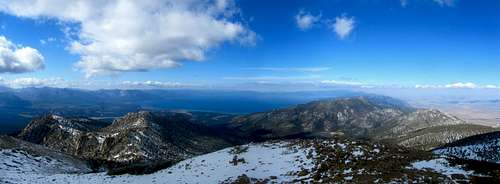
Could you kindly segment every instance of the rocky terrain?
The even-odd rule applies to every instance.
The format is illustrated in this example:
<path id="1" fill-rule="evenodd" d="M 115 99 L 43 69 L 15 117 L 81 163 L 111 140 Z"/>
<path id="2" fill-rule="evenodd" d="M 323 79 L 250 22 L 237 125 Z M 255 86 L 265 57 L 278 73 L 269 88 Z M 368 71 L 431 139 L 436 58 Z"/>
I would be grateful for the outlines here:
<path id="1" fill-rule="evenodd" d="M 344 135 L 354 138 L 381 139 L 392 139 L 405 136 L 415 131 L 430 127 L 465 124 L 466 122 L 455 117 L 433 109 L 414 109 L 405 105 L 404 103 L 390 98 L 378 98 L 361 96 L 363 97 L 345 98 L 317 101 L 284 109 L 280 109 L 269 112 L 258 113 L 237 117 L 232 121 L 230 126 L 235 129 L 243 136 L 248 136 L 253 139 L 262 140 L 276 138 L 302 137 L 306 136 L 315 137 L 327 137 L 335 135 Z"/>
<path id="2" fill-rule="evenodd" d="M 48 115 L 34 120 L 19 134 L 18 138 L 56 150 L 70 154 L 86 160 L 92 160 L 98 163 L 113 163 L 112 167 L 123 166 L 127 168 L 132 165 L 139 166 L 163 165 L 167 166 L 184 159 L 224 148 L 233 145 L 203 125 L 192 123 L 186 114 L 178 113 L 165 113 L 157 114 L 149 112 L 139 112 L 137 113 L 130 113 L 123 117 L 114 121 L 111 125 L 104 127 L 96 126 L 97 122 L 87 119 L 69 119 L 54 115 Z"/>
<path id="3" fill-rule="evenodd" d="M 434 155 L 429 152 L 378 142 L 344 139 L 324 139 L 300 140 L 294 143 L 311 148 L 307 158 L 312 158 L 315 166 L 309 170 L 305 169 L 297 173 L 300 176 L 304 175 L 309 177 L 307 177 L 293 181 L 320 183 L 342 183 L 346 182 L 351 183 L 463 183 L 481 181 L 499 181 L 495 178 L 496 174 L 484 175 L 474 174 L 474 170 L 469 170 L 460 165 L 451 164 L 448 158 L 442 157 L 438 155 Z M 500 172 L 497 168 L 496 173 Z"/>
<path id="4" fill-rule="evenodd" d="M 491 162 L 500 164 L 500 132 L 500 131 L 483 134 L 481 134 L 469 137 L 453 142 L 441 147 L 437 148 L 433 150 L 434 153 L 439 154 L 446 155 L 458 158 L 470 160 Z"/>
<path id="5" fill-rule="evenodd" d="M 15 183 L 162 183 L 175 181 L 179 183 L 338 183 L 346 182 L 359 183 L 403 183 L 407 182 L 426 183 L 467 183 L 496 182 L 500 175 L 498 133 L 491 127 L 469 124 L 451 115 L 432 109 L 416 109 L 399 100 L 378 96 L 359 96 L 361 97 L 328 99 L 271 111 L 240 116 L 203 112 L 175 111 L 140 112 L 130 113 L 109 123 L 86 118 L 70 118 L 49 114 L 32 120 L 15 138 L 7 136 L 0 137 L 2 163 L 0 169 L 7 171 L 5 176 L 0 176 L 0 182 Z"/>
<path id="6" fill-rule="evenodd" d="M 9 183 L 149 183 L 287 183 L 417 183 L 492 183 L 499 182 L 494 174 L 477 174 L 461 165 L 453 164 L 448 158 L 436 156 L 429 152 L 419 151 L 397 146 L 390 145 L 380 142 L 371 142 L 338 138 L 331 138 L 327 139 L 301 139 L 274 141 L 247 144 L 224 149 L 211 153 L 194 157 L 180 162 L 170 167 L 151 174 L 139 175 L 126 175 L 111 176 L 104 173 L 90 173 L 70 174 L 66 173 L 50 174 L 31 172 L 9 172 L 8 178 L 0 176 L 0 180 Z"/>
<path id="7" fill-rule="evenodd" d="M 491 127 L 479 125 L 467 124 L 459 124 L 457 125 L 449 125 L 435 126 L 421 129 L 408 133 L 403 136 L 398 137 L 391 140 L 393 142 L 395 142 L 399 145 L 416 149 L 425 150 L 431 150 L 440 146 L 468 137 L 479 134 L 482 134 L 494 131 L 497 129 Z"/>

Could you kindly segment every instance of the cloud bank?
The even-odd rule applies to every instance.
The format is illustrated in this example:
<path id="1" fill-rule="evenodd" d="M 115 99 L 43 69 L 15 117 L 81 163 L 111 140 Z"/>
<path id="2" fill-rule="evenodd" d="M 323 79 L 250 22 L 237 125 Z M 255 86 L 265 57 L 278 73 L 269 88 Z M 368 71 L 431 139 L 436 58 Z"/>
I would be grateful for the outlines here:
<path id="1" fill-rule="evenodd" d="M 165 0 L 161 1 L 89 0 L 74 0 L 70 1 L 50 0 L 20 0 L 16 1 L 0 0 L 0 11 L 17 16 L 35 19 L 55 19 L 67 24 L 65 30 L 71 42 L 68 47 L 71 52 L 82 56 L 75 66 L 89 76 L 104 74 L 113 74 L 130 71 L 146 71 L 154 69 L 170 68 L 180 66 L 182 61 L 200 61 L 205 59 L 205 53 L 211 49 L 225 42 L 237 42 L 243 44 L 255 44 L 256 34 L 238 21 L 238 9 L 232 0 Z"/>
<path id="2" fill-rule="evenodd" d="M 105 81 L 71 80 L 67 80 L 61 77 L 38 78 L 36 77 L 24 77 L 9 79 L 5 79 L 0 77 L 0 85 L 5 86 L 11 88 L 27 88 L 32 87 L 39 88 L 43 87 L 62 88 L 69 88 L 92 89 L 157 89 L 180 88 L 195 87 L 199 87 L 198 85 L 194 85 L 177 82 L 167 82 L 147 80 L 148 81 Z"/>
<path id="3" fill-rule="evenodd" d="M 35 49 L 30 47 L 26 47 L 18 46 L 10 41 L 4 36 L 0 36 L 0 73 L 20 73 L 31 72 L 43 69 L 44 67 L 44 57 Z"/>
<path id="4" fill-rule="evenodd" d="M 457 83 L 452 83 L 444 85 L 416 85 L 415 88 L 440 88 L 459 89 L 500 89 L 500 86 L 494 85 L 479 85 L 475 83 L 471 82 L 455 82 Z"/>
<path id="5" fill-rule="evenodd" d="M 71 87 L 68 82 L 62 78 L 58 77 L 49 78 L 45 78 L 25 77 L 20 77 L 22 78 L 11 79 L 13 80 L 8 80 L 4 79 L 0 80 L 0 84 L 1 84 L 8 87 L 15 88 L 37 87 Z"/>
<path id="6" fill-rule="evenodd" d="M 169 82 L 153 81 L 149 80 L 147 81 L 123 81 L 122 84 L 124 87 L 129 88 L 174 88 L 187 87 L 188 85 L 177 82 Z"/>

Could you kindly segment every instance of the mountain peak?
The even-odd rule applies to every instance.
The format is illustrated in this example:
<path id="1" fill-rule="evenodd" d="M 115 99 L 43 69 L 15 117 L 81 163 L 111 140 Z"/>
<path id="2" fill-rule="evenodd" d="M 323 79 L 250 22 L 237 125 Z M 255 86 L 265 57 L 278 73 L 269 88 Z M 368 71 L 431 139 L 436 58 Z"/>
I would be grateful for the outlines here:
<path id="1" fill-rule="evenodd" d="M 128 113 L 124 116 L 118 119 L 114 120 L 112 124 L 109 126 L 105 128 L 107 129 L 121 129 L 142 128 L 146 128 L 155 126 L 157 123 L 154 118 L 155 116 L 154 114 L 148 111 L 140 111 L 138 112 L 134 112 Z"/>
<path id="2" fill-rule="evenodd" d="M 125 116 L 114 121 L 111 125 L 101 128 L 92 129 L 90 128 L 85 128 L 85 119 L 67 118 L 60 116 L 49 114 L 33 120 L 18 137 L 24 140 L 46 146 L 50 148 L 86 159 L 93 159 L 122 164 L 132 163 L 137 164 L 151 163 L 153 164 L 160 164 L 178 161 L 187 157 L 204 153 L 232 145 L 220 136 L 207 131 L 207 127 L 191 122 L 187 115 L 178 113 L 154 113 L 147 111 L 140 111 L 126 114 Z"/>
<path id="3" fill-rule="evenodd" d="M 299 135 L 316 136 L 348 135 L 352 137 L 359 137 L 372 138 L 397 136 L 404 133 L 426 127 L 437 125 L 457 124 L 463 121 L 455 117 L 447 115 L 435 110 L 416 110 L 400 100 L 388 97 L 370 96 L 362 96 L 346 98 L 336 98 L 316 101 L 283 109 L 279 109 L 269 112 L 257 113 L 235 118 L 231 126 L 242 132 L 241 134 L 257 139 L 277 138 L 295 136 Z"/>

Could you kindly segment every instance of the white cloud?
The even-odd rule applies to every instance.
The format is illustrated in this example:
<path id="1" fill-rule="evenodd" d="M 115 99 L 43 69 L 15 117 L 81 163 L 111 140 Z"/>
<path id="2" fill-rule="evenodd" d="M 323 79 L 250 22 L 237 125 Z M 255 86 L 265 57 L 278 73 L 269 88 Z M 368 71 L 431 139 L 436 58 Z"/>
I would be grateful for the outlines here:
<path id="1" fill-rule="evenodd" d="M 415 88 L 425 89 L 429 89 L 436 88 L 434 89 L 441 88 L 460 89 L 500 89 L 500 86 L 492 85 L 479 85 L 472 82 L 455 82 L 457 83 L 452 83 L 444 85 L 415 85 Z"/>
<path id="2" fill-rule="evenodd" d="M 213 1 L 199 0 L 130 1 L 116 0 L 103 1 L 99 0 L 75 0 L 71 1 L 49 0 L 22 0 L 18 1 L 0 0 L 0 10 L 7 13 L 22 17 L 27 17 L 35 19 L 46 18 L 53 18 L 74 25 L 75 22 L 79 27 L 66 26 L 65 30 L 69 37 L 73 38 L 68 48 L 72 52 L 80 55 L 81 59 L 75 66 L 90 76 L 101 74 L 112 74 L 129 71 L 146 71 L 154 69 L 169 68 L 180 66 L 182 61 L 204 61 L 206 52 L 224 42 L 238 42 L 244 44 L 255 44 L 257 35 L 238 21 L 238 10 L 232 0 L 217 0 Z"/>
<path id="3" fill-rule="evenodd" d="M 484 88 L 491 89 L 500 89 L 500 86 L 494 85 L 487 85 L 485 86 L 484 87 Z"/>
<path id="4" fill-rule="evenodd" d="M 97 89 L 112 89 L 116 88 L 133 89 L 173 88 L 192 87 L 196 87 L 196 85 L 192 85 L 175 82 L 164 82 L 148 80 L 146 81 L 102 81 L 72 80 L 66 80 L 61 77 L 40 78 L 32 77 L 23 77 L 11 79 L 5 79 L 0 77 L 0 85 L 5 86 L 12 88 L 42 87 L 65 88 L 74 88 Z"/>
<path id="5" fill-rule="evenodd" d="M 42 55 L 37 50 L 30 47 L 25 47 L 19 46 L 9 41 L 5 36 L 0 36 L 0 73 L 18 73 L 31 72 L 43 69 L 44 67 L 44 59 Z"/>
<path id="6" fill-rule="evenodd" d="M 414 88 L 424 89 L 433 88 L 441 88 L 444 86 L 429 85 L 418 85 L 420 84 L 416 85 L 415 84 Z"/>
<path id="7" fill-rule="evenodd" d="M 315 75 L 308 75 L 304 76 L 256 76 L 236 77 L 225 77 L 222 79 L 229 80 L 234 80 L 253 81 L 267 82 L 272 81 L 290 81 L 303 80 L 316 79 L 320 77 L 321 76 Z"/>
<path id="8" fill-rule="evenodd" d="M 479 86 L 471 82 L 456 82 L 458 83 L 454 83 L 445 85 L 446 88 L 472 88 L 470 89 L 474 88 L 478 88 Z"/>
<path id="9" fill-rule="evenodd" d="M 308 12 L 301 10 L 295 17 L 296 25 L 297 23 L 298 28 L 304 31 L 310 29 L 316 23 L 321 19 L 321 15 L 319 15 L 315 16 Z"/>
<path id="10" fill-rule="evenodd" d="M 443 7 L 453 7 L 455 5 L 456 1 L 457 0 L 432 0 L 432 2 L 437 4 Z M 410 0 L 400 0 L 400 3 L 402 7 L 406 7 L 410 2 Z M 411 0 L 414 2 L 416 2 L 416 0 Z"/>
<path id="11" fill-rule="evenodd" d="M 54 42 L 58 39 L 51 37 L 50 37 L 46 39 L 41 39 L 40 42 L 43 46 L 44 45 L 51 42 Z"/>
<path id="12" fill-rule="evenodd" d="M 246 68 L 252 70 L 272 71 L 283 71 L 300 72 L 318 72 L 325 71 L 331 69 L 328 67 L 257 67 L 253 68 Z"/>
<path id="13" fill-rule="evenodd" d="M 354 17 L 348 17 L 344 15 L 338 17 L 336 17 L 334 23 L 331 25 L 330 26 L 331 28 L 337 35 L 341 40 L 345 39 L 351 34 L 354 29 L 356 25 L 356 23 Z"/>
<path id="14" fill-rule="evenodd" d="M 124 87 L 131 88 L 176 88 L 189 86 L 178 82 L 167 82 L 153 81 L 149 80 L 147 81 L 123 81 L 122 84 Z"/>
<path id="15" fill-rule="evenodd" d="M 441 6 L 446 6 L 451 7 L 455 5 L 455 0 L 433 0 L 434 2 L 439 4 Z"/>
<path id="16" fill-rule="evenodd" d="M 324 80 L 320 82 L 321 84 L 332 85 L 340 85 L 357 86 L 361 86 L 365 85 L 364 83 L 352 81 L 347 81 L 331 80 Z"/>
<path id="17" fill-rule="evenodd" d="M 69 87 L 68 82 L 63 79 L 58 77 L 50 78 L 43 78 L 25 77 L 21 77 L 23 78 L 18 78 L 11 80 L 7 80 L 5 79 L 2 81 L 3 85 L 13 88 L 17 88 L 36 87 Z"/>

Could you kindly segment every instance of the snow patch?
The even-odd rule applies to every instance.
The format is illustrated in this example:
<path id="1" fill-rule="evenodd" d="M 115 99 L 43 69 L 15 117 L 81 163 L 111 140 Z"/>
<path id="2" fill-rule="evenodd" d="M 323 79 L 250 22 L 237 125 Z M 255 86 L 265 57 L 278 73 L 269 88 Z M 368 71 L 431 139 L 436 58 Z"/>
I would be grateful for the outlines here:
<path id="1" fill-rule="evenodd" d="M 438 158 L 436 159 L 419 161 L 411 164 L 411 167 L 417 169 L 421 170 L 426 169 L 433 170 L 448 176 L 450 176 L 453 174 L 458 174 L 469 175 L 474 173 L 471 171 L 467 171 L 459 167 L 451 166 L 450 165 L 448 161 L 444 158 Z"/>
<path id="2" fill-rule="evenodd" d="M 273 143 L 249 144 L 246 151 L 238 154 L 230 153 L 231 148 L 228 148 L 182 161 L 171 167 L 152 174 L 144 175 L 131 175 L 109 176 L 104 173 L 78 174 L 57 174 L 49 175 L 30 173 L 24 173 L 18 172 L 16 177 L 27 179 L 14 182 L 17 183 L 92 183 L 90 184 L 101 183 L 111 184 L 127 182 L 132 183 L 219 183 L 228 179 L 235 179 L 240 175 L 245 174 L 249 177 L 254 178 L 266 178 L 277 177 L 271 180 L 278 183 L 289 182 L 298 177 L 290 173 L 301 171 L 303 168 L 310 169 L 314 167 L 313 160 L 306 158 L 309 148 L 288 147 L 287 142 Z M 234 156 L 246 160 L 236 164 L 232 163 Z"/>
<path id="3" fill-rule="evenodd" d="M 90 172 L 90 169 L 84 167 L 80 165 L 75 165 L 65 160 L 61 160 L 50 157 L 44 156 L 35 156 L 21 150 L 4 149 L 0 151 L 0 183 L 51 183 L 49 179 L 43 182 L 37 182 L 38 178 L 43 179 L 47 176 L 56 174 L 69 173 L 83 173 Z"/>

